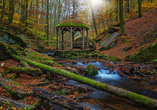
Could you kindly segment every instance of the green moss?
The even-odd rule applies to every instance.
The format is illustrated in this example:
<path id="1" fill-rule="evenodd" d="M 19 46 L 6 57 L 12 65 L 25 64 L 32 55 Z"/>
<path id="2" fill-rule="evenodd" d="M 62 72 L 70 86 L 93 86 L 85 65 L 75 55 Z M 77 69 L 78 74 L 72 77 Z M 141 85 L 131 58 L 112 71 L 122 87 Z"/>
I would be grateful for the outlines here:
<path id="1" fill-rule="evenodd" d="M 81 27 L 83 27 L 90 28 L 87 26 L 83 23 L 79 21 L 80 22 L 75 21 L 77 22 L 73 21 L 73 19 L 70 20 L 66 21 L 68 20 L 66 20 L 60 23 L 57 27 L 61 27 L 70 26 Z"/>
<path id="2" fill-rule="evenodd" d="M 40 101 L 35 102 L 32 106 L 31 104 L 32 107 L 37 107 L 39 105 Z"/>
<path id="3" fill-rule="evenodd" d="M 8 78 L 6 79 L 14 79 L 15 77 L 15 75 L 10 75 L 6 77 Z"/>
<path id="4" fill-rule="evenodd" d="M 107 55 L 107 59 L 111 60 L 115 62 L 116 61 L 121 61 L 121 59 L 117 56 L 113 56 L 109 55 L 108 57 Z"/>
<path id="5" fill-rule="evenodd" d="M 57 62 L 53 61 L 55 59 L 51 57 L 43 54 L 41 54 L 37 52 L 30 52 L 29 50 L 25 50 L 27 51 L 26 54 L 27 52 L 26 57 L 32 60 L 36 61 L 40 63 L 41 62 L 48 65 L 59 65 Z M 61 65 L 60 64 L 60 66 L 61 66 Z"/>
<path id="6" fill-rule="evenodd" d="M 27 44 L 18 36 L 11 33 L 9 31 L 3 30 L 0 29 L 0 33 L 3 32 L 8 35 L 9 39 L 11 39 L 15 41 L 15 44 L 17 44 L 23 47 L 26 47 Z"/>
<path id="7" fill-rule="evenodd" d="M 2 26 L 0 26 L 0 29 L 3 30 L 4 30 L 4 27 Z"/>
<path id="8" fill-rule="evenodd" d="M 5 104 L 1 101 L 0 102 L 0 107 L 3 105 Z"/>
<path id="9" fill-rule="evenodd" d="M 5 105 L 13 106 L 11 103 L 7 102 L 5 102 Z"/>
<path id="10" fill-rule="evenodd" d="M 91 64 L 90 64 L 86 67 L 85 71 L 87 75 L 92 76 L 99 74 L 98 73 L 98 71 L 96 67 Z"/>
<path id="11" fill-rule="evenodd" d="M 132 92 L 127 92 L 127 94 L 128 98 L 132 100 L 132 101 L 136 101 L 140 102 L 145 103 L 146 99 L 146 97 L 138 94 L 136 94 Z"/>
<path id="12" fill-rule="evenodd" d="M 20 87 L 22 87 L 22 85 L 14 81 L 14 84 Z"/>
<path id="13" fill-rule="evenodd" d="M 66 95 L 66 92 L 62 90 L 63 91 L 56 91 L 55 93 L 59 95 Z"/>
<path id="14" fill-rule="evenodd" d="M 21 109 L 26 110 L 33 110 L 33 108 L 23 107 L 21 107 Z"/>
<path id="15" fill-rule="evenodd" d="M 143 49 L 139 51 L 135 54 L 134 55 L 130 55 L 126 56 L 125 60 L 129 60 L 135 62 L 136 61 L 140 62 L 138 61 L 143 62 L 151 62 L 155 59 L 157 58 L 157 43 L 152 45 L 151 45 L 146 48 Z"/>
<path id="16" fill-rule="evenodd" d="M 2 77 L 2 73 L 0 73 L 0 77 Z"/>

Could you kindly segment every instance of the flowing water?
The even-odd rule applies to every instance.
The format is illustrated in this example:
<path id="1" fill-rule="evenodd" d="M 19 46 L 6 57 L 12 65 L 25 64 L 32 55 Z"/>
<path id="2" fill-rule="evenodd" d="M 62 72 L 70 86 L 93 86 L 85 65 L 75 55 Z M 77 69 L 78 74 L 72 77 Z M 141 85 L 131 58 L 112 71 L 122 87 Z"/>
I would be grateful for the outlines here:
<path id="1" fill-rule="evenodd" d="M 64 64 L 64 66 L 70 66 L 75 67 L 75 66 L 87 67 L 87 65 L 91 64 L 99 68 L 98 73 L 98 75 L 88 77 L 90 78 L 97 81 L 102 82 L 119 87 L 131 91 L 156 99 L 157 99 L 157 93 L 152 91 L 151 90 L 156 87 L 152 86 L 154 85 L 149 85 L 149 83 L 145 81 L 138 82 L 134 80 L 131 80 L 125 77 L 121 77 L 117 72 L 116 70 L 112 71 L 107 67 L 106 68 L 103 64 L 103 62 L 92 62 L 84 64 L 80 61 L 77 61 L 77 64 L 73 64 L 69 63 Z M 96 109 L 99 110 L 154 110 L 151 108 L 149 108 L 135 103 L 117 96 L 113 95 L 109 93 L 98 90 L 94 88 L 92 88 L 93 90 L 89 95 L 81 100 L 83 102 L 80 102 L 84 105 L 96 110 Z M 80 86 L 89 87 L 89 86 L 79 83 L 76 81 L 70 80 L 66 83 L 70 85 Z"/>

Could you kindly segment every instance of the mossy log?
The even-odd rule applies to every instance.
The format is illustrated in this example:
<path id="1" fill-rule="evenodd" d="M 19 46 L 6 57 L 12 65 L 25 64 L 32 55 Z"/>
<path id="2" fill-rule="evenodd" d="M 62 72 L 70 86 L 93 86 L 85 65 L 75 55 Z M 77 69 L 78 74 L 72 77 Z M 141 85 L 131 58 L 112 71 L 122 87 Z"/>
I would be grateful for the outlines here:
<path id="1" fill-rule="evenodd" d="M 2 66 L 2 69 L 3 67 L 5 71 L 7 71 L 7 73 L 15 73 L 20 74 L 18 73 L 25 74 L 37 75 L 41 75 L 42 73 L 42 72 L 39 68 L 33 69 L 35 68 L 30 68 L 16 67 L 10 67 Z M 6 74 L 6 72 L 4 73 Z"/>
<path id="2" fill-rule="evenodd" d="M 6 105 L 8 104 L 9 105 L 16 107 L 18 109 L 22 108 L 26 108 L 28 110 L 35 110 L 36 108 L 32 105 L 28 105 L 24 103 L 22 103 L 18 101 L 11 99 L 8 98 L 3 96 L 0 96 L 0 101 L 8 103 Z M 9 110 L 9 109 L 8 108 L 8 110 Z"/>
<path id="3" fill-rule="evenodd" d="M 17 60 L 24 61 L 28 63 L 44 70 L 49 71 L 53 73 L 55 73 L 63 76 L 74 80 L 88 85 L 102 91 L 105 91 L 110 93 L 121 97 L 124 98 L 131 100 L 131 101 L 146 105 L 147 106 L 157 108 L 157 100 L 153 99 L 154 98 L 149 98 L 149 97 L 138 94 L 124 89 L 114 86 L 104 83 L 103 83 L 96 81 L 93 80 L 82 76 L 77 75 L 73 73 L 69 72 L 65 70 L 54 68 L 56 67 L 51 67 L 47 65 L 41 64 L 34 61 L 29 60 L 18 56 L 16 55 L 12 55 L 12 58 Z"/>
<path id="4" fill-rule="evenodd" d="M 79 103 L 63 96 L 56 94 L 57 93 L 47 91 L 36 87 L 33 88 L 34 95 L 44 99 L 46 99 L 53 103 L 54 103 L 69 109 L 72 110 L 86 110 L 88 109 Z"/>
<path id="5" fill-rule="evenodd" d="M 23 86 L 14 81 L 9 79 L 1 78 L 0 79 L 0 86 L 2 86 L 10 95 L 11 93 L 12 98 L 17 100 L 18 99 L 22 99 L 27 96 L 31 96 L 32 94 L 33 93 L 28 93 L 24 92 L 21 88 Z M 15 86 L 19 88 L 16 89 L 16 91 L 11 88 L 14 88 Z"/>
<path id="6" fill-rule="evenodd" d="M 38 84 L 29 84 L 32 86 L 43 86 L 48 85 L 54 82 L 61 82 L 67 80 L 65 79 L 58 79 L 56 80 L 50 81 Z"/>

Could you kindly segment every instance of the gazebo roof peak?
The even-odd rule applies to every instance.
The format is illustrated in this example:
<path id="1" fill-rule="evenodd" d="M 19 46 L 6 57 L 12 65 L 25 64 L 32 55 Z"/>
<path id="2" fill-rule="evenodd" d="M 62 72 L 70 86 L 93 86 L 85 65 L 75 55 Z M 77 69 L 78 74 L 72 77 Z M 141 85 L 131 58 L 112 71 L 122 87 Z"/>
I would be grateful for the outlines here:
<path id="1" fill-rule="evenodd" d="M 65 20 L 62 22 L 57 26 L 56 27 L 56 28 L 61 27 L 82 27 L 89 28 L 89 27 L 85 25 L 86 24 L 81 21 L 77 19 L 68 19 L 66 20 Z"/>

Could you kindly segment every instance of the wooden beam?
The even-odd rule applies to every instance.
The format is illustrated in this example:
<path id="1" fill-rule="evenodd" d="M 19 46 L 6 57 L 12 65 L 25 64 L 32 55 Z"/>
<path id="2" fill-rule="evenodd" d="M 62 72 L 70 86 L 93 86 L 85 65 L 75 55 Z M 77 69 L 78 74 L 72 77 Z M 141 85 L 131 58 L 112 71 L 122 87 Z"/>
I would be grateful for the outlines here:
<path id="1" fill-rule="evenodd" d="M 71 43 L 71 50 L 73 50 L 73 46 L 72 35 L 72 28 L 71 26 L 70 31 Z"/>
<path id="2" fill-rule="evenodd" d="M 83 51 L 84 49 L 84 35 L 85 29 L 83 27 L 83 35 L 82 33 L 83 37 Z"/>
<path id="3" fill-rule="evenodd" d="M 86 32 L 87 32 L 87 39 L 88 37 L 87 44 L 87 48 L 89 48 L 89 41 L 88 32 L 88 28 Z"/>
<path id="4" fill-rule="evenodd" d="M 69 32 L 71 32 L 69 28 L 67 27 L 66 27 Z"/>
<path id="5" fill-rule="evenodd" d="M 59 43 L 61 49 L 61 30 L 59 26 Z"/>
<path id="6" fill-rule="evenodd" d="M 56 48 L 58 51 L 58 28 L 57 30 L 57 35 L 56 39 L 57 43 L 57 48 Z"/>
<path id="7" fill-rule="evenodd" d="M 62 34 L 62 50 L 64 50 L 63 42 L 64 40 L 63 35 L 63 31 Z"/>
<path id="8" fill-rule="evenodd" d="M 76 27 L 72 30 L 75 31 Z"/>

